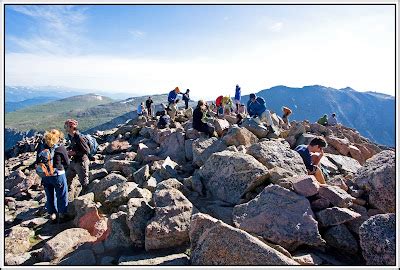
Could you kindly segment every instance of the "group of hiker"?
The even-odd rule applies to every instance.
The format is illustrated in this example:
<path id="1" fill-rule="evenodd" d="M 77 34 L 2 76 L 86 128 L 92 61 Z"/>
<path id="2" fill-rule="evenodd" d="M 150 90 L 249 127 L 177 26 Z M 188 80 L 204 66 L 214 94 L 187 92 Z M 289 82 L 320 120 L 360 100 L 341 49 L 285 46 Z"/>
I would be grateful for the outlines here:
<path id="1" fill-rule="evenodd" d="M 327 114 L 325 114 L 320 118 L 317 121 L 318 124 L 325 126 L 334 126 L 338 124 L 335 113 L 332 113 L 329 119 Z"/>
<path id="2" fill-rule="evenodd" d="M 89 166 L 90 162 L 89 157 L 93 147 L 97 149 L 97 142 L 89 135 L 84 135 L 79 132 L 78 128 L 78 121 L 73 119 L 67 119 L 64 124 L 64 128 L 67 135 L 68 147 L 66 148 L 64 144 L 64 133 L 56 129 L 52 129 L 44 133 L 43 139 L 39 144 L 37 148 L 37 156 L 35 164 L 37 174 L 42 177 L 42 182 L 46 195 L 46 208 L 50 218 L 50 223 L 63 223 L 72 219 L 67 213 L 68 199 L 68 191 L 75 176 L 78 175 L 83 192 L 87 191 L 89 180 Z"/>

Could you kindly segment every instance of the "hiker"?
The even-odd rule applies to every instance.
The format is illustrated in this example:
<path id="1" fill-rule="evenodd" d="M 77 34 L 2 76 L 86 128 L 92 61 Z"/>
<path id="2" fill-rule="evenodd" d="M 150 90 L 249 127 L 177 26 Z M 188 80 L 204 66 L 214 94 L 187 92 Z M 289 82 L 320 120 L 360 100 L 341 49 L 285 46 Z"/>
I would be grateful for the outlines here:
<path id="1" fill-rule="evenodd" d="M 314 175 L 317 180 L 320 184 L 326 184 L 324 176 L 320 167 L 319 166 L 320 161 L 324 154 L 323 148 L 327 147 L 327 143 L 323 137 L 316 137 L 307 145 L 298 145 L 295 149 L 301 156 L 306 167 L 309 175 Z"/>
<path id="2" fill-rule="evenodd" d="M 153 101 L 150 96 L 146 101 L 145 106 L 146 104 L 147 111 L 149 116 L 152 117 L 152 111 L 151 106 L 152 108 Z"/>
<path id="3" fill-rule="evenodd" d="M 205 132 L 210 137 L 214 136 L 215 130 L 215 129 L 212 124 L 208 123 L 206 123 L 206 115 L 208 108 L 207 104 L 204 100 L 200 100 L 199 99 L 198 104 L 193 113 L 193 128 L 201 132 Z"/>
<path id="4" fill-rule="evenodd" d="M 320 118 L 318 119 L 317 123 L 324 126 L 327 126 L 328 123 L 327 114 L 325 114 Z"/>
<path id="5" fill-rule="evenodd" d="M 334 126 L 338 124 L 336 117 L 336 114 L 334 113 L 333 112 L 329 118 L 328 117 L 327 124 L 329 126 Z"/>
<path id="6" fill-rule="evenodd" d="M 181 100 L 177 99 L 176 99 L 174 103 L 170 103 L 166 110 L 172 121 L 174 121 L 177 114 L 178 109 L 177 108 L 177 103 Z"/>
<path id="7" fill-rule="evenodd" d="M 142 116 L 144 114 L 144 110 L 145 110 L 143 102 L 142 102 L 138 105 L 137 112 L 138 116 Z"/>
<path id="8" fill-rule="evenodd" d="M 169 92 L 168 97 L 168 105 L 174 104 L 178 103 L 176 101 L 178 97 L 178 93 L 179 95 L 180 93 L 179 87 L 175 87 L 175 89 Z"/>
<path id="9" fill-rule="evenodd" d="M 231 98 L 229 96 L 225 96 L 225 98 L 224 96 L 222 100 L 223 110 L 223 114 L 226 115 L 230 115 L 230 114 L 232 111 L 232 104 L 233 106 Z"/>
<path id="10" fill-rule="evenodd" d="M 157 127 L 160 129 L 168 128 L 171 121 L 171 119 L 169 115 L 167 114 L 165 110 L 160 113 L 160 118 L 157 124 Z"/>
<path id="11" fill-rule="evenodd" d="M 235 91 L 234 103 L 236 104 L 236 113 L 239 113 L 239 107 L 241 104 L 241 89 L 239 85 L 237 83 Z"/>
<path id="12" fill-rule="evenodd" d="M 249 114 L 249 116 L 253 118 L 260 126 L 261 122 L 266 122 L 267 126 L 272 128 L 273 132 L 275 128 L 273 124 L 271 116 L 270 111 L 266 109 L 266 107 L 265 100 L 261 97 L 257 97 L 253 92 L 251 95 L 250 93 L 250 98 L 247 104 L 247 110 Z"/>
<path id="13" fill-rule="evenodd" d="M 88 141 L 85 136 L 81 135 L 77 128 L 78 126 L 78 121 L 73 119 L 67 119 L 64 125 L 65 130 L 68 134 L 68 136 L 70 143 L 68 154 L 71 158 L 70 166 L 68 167 L 67 174 L 67 178 L 68 186 L 71 188 L 72 181 L 77 174 L 82 187 L 82 193 L 86 192 L 89 181 L 89 163 L 90 163 L 88 155 L 90 152 L 90 147 Z"/>
<path id="14" fill-rule="evenodd" d="M 286 128 L 290 128 L 290 125 L 288 117 L 291 115 L 292 111 L 290 108 L 283 106 L 282 108 L 283 114 L 282 119 L 284 123 L 284 127 Z"/>
<path id="15" fill-rule="evenodd" d="M 63 133 L 56 129 L 52 129 L 51 131 L 46 131 L 42 142 L 39 146 L 37 153 L 37 156 L 35 164 L 37 173 L 42 178 L 41 182 L 44 188 L 46 196 L 46 208 L 49 215 L 51 224 L 57 222 L 61 223 L 71 220 L 67 213 L 68 199 L 68 188 L 65 170 L 70 164 L 67 151 L 63 144 L 60 143 L 64 137 Z"/>
<path id="16" fill-rule="evenodd" d="M 182 98 L 185 103 L 185 109 L 188 109 L 188 104 L 190 100 L 189 94 L 190 90 L 188 88 L 184 94 L 183 93 L 183 98 Z"/>

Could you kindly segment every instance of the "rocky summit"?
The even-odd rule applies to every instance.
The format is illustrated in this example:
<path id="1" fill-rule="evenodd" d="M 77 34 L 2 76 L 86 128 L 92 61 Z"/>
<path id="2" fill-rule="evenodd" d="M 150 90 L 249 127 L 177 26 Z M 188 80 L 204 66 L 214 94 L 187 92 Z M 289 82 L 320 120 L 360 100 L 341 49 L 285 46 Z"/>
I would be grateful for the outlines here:
<path id="1" fill-rule="evenodd" d="M 5 162 L 5 264 L 29 266 L 38 265 L 219 265 L 274 266 L 310 265 L 335 266 L 394 265 L 396 261 L 395 252 L 395 207 L 395 149 L 383 148 L 360 135 L 356 130 L 340 125 L 328 127 L 306 121 L 292 121 L 290 128 L 280 127 L 281 119 L 274 114 L 273 119 L 279 129 L 273 131 L 259 125 L 249 118 L 239 127 L 232 118 L 213 120 L 219 136 L 210 138 L 192 128 L 191 111 L 180 111 L 170 128 L 158 129 L 156 118 L 148 119 L 141 116 L 107 130 L 98 130 L 91 134 L 99 144 L 98 152 L 90 162 L 89 185 L 83 191 L 77 178 L 72 181 L 67 212 L 74 218 L 64 223 L 54 224 L 46 212 L 46 196 L 39 177 L 35 171 L 36 148 L 41 136 L 28 137 L 14 145 Z M 320 184 L 314 176 L 308 175 L 300 155 L 294 150 L 297 145 L 309 143 L 316 136 L 323 136 L 329 144 L 320 163 L 327 180 L 327 184 Z"/>

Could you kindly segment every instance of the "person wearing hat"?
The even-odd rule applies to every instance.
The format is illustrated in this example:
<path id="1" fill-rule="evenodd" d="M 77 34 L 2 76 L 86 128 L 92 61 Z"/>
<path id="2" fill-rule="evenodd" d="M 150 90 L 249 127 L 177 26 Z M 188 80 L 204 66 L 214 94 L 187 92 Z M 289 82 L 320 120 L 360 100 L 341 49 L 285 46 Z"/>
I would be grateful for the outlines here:
<path id="1" fill-rule="evenodd" d="M 247 104 L 247 109 L 249 116 L 254 118 L 254 119 L 259 125 L 263 122 L 265 122 L 269 128 L 270 126 L 273 132 L 275 128 L 273 124 L 271 116 L 270 111 L 266 109 L 266 107 L 265 100 L 261 97 L 257 97 L 254 93 L 250 94 L 250 98 Z"/>
<path id="2" fill-rule="evenodd" d="M 68 139 L 70 140 L 70 144 L 68 154 L 71 158 L 70 166 L 68 167 L 67 174 L 67 181 L 70 188 L 74 177 L 75 177 L 77 174 L 83 190 L 86 190 L 89 183 L 89 165 L 90 163 L 88 155 L 90 151 L 90 147 L 88 142 L 86 138 L 82 135 L 80 133 L 77 128 L 78 124 L 78 121 L 73 119 L 69 119 L 65 121 L 64 127 L 68 135 Z"/>
<path id="3" fill-rule="evenodd" d="M 282 108 L 283 114 L 282 119 L 284 123 L 284 127 L 286 128 L 290 128 L 290 125 L 288 117 L 290 116 L 292 112 L 290 108 L 283 106 Z"/>

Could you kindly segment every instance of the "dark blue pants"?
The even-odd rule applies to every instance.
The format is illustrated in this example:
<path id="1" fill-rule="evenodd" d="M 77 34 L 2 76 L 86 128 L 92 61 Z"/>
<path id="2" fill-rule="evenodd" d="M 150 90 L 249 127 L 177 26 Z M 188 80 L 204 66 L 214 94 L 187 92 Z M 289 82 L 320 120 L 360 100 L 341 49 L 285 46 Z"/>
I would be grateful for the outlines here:
<path id="1" fill-rule="evenodd" d="M 43 177 L 42 180 L 42 184 L 45 190 L 47 200 L 46 203 L 46 207 L 49 214 L 58 213 L 67 213 L 68 197 L 68 189 L 66 175 L 62 174 L 57 176 Z"/>

